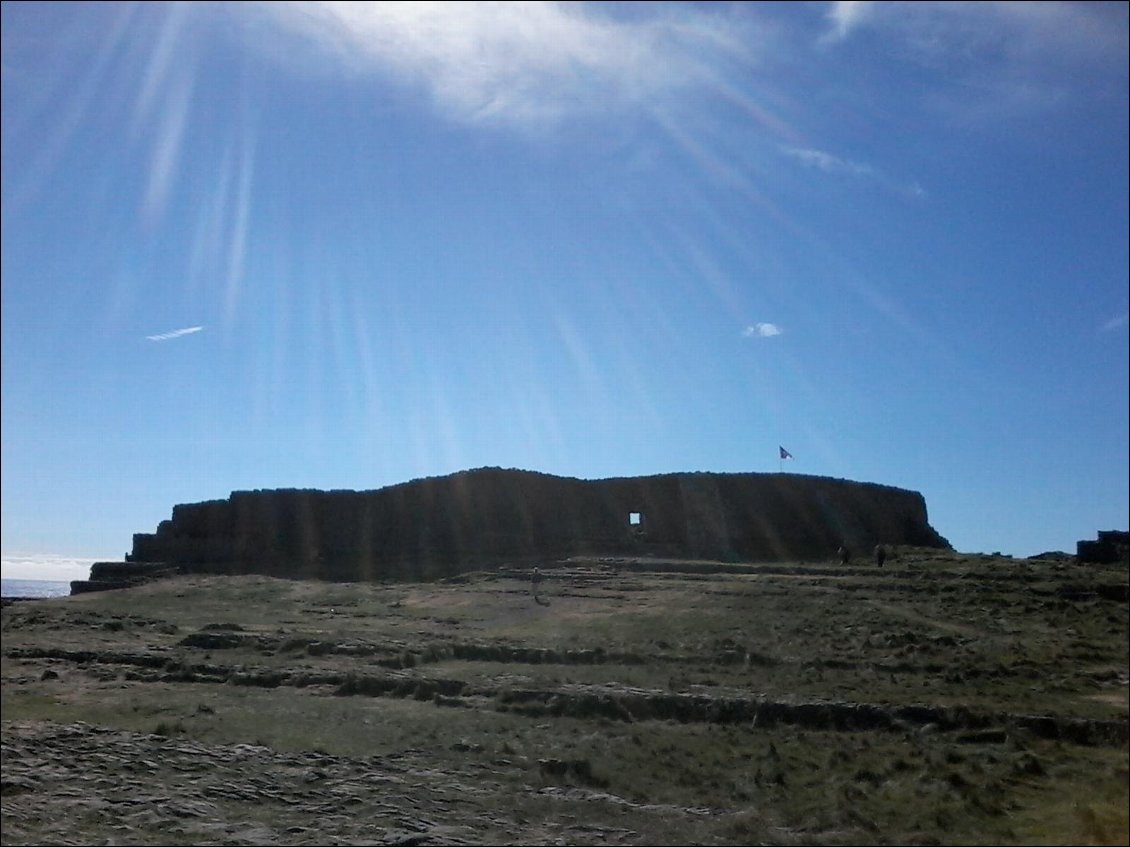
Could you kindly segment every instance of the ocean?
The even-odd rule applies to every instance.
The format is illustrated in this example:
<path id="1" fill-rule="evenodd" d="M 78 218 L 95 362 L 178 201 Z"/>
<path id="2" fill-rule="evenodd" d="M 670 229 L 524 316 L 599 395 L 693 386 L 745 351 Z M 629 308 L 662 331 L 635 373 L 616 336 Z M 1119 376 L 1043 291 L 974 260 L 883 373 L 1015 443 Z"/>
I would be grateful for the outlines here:
<path id="1" fill-rule="evenodd" d="M 70 581 L 57 581 L 10 579 L 0 579 L 0 595 L 4 598 L 46 598 L 70 595 Z"/>

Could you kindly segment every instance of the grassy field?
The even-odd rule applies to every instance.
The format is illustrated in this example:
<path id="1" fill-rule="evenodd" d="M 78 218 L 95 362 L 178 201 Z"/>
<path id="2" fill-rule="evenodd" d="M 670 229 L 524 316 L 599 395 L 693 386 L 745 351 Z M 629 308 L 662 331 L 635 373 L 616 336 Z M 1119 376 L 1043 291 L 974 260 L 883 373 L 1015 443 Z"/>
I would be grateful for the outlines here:
<path id="1" fill-rule="evenodd" d="M 902 548 L 883 566 L 823 562 L 754 565 L 621 559 L 548 561 L 535 597 L 528 568 L 508 567 L 427 584 L 339 584 L 250 577 L 176 577 L 127 590 L 8 604 L 3 609 L 3 843 L 157 844 L 1127 844 L 1129 622 L 1126 566 L 1084 565 L 1062 556 L 1028 560 Z"/>

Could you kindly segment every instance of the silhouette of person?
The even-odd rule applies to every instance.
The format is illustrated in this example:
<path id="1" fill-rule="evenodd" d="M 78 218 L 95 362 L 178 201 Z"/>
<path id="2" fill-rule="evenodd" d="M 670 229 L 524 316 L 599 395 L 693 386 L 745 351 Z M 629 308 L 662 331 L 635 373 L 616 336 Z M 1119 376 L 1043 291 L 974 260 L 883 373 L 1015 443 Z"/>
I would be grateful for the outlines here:
<path id="1" fill-rule="evenodd" d="M 876 563 L 879 567 L 883 567 L 886 559 L 886 549 L 881 543 L 875 547 L 874 553 Z"/>
<path id="2" fill-rule="evenodd" d="M 838 553 L 841 563 L 845 565 L 849 564 L 851 556 L 850 550 L 845 543 L 838 548 Z"/>

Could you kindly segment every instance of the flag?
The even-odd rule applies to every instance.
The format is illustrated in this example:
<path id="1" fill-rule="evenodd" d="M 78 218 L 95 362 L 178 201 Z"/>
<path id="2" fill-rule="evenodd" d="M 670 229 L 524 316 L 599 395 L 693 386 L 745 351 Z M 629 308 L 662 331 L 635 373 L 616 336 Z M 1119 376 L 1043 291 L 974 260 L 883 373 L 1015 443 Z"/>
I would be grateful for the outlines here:
<path id="1" fill-rule="evenodd" d="M 779 446 L 779 453 L 780 459 L 789 459 L 793 458 L 792 454 L 787 451 L 783 446 Z"/>

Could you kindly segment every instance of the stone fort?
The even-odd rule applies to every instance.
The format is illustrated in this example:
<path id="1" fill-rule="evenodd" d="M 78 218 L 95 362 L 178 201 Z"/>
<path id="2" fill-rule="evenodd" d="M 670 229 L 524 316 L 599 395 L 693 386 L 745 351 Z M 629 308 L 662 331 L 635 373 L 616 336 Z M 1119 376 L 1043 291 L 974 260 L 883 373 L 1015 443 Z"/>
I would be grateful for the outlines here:
<path id="1" fill-rule="evenodd" d="M 754 562 L 831 559 L 842 543 L 866 556 L 876 544 L 953 548 L 929 525 L 924 498 L 918 492 L 882 485 L 822 477 L 776 473 L 675 473 L 652 476 L 585 480 L 520 470 L 482 468 L 365 491 L 291 489 L 236 491 L 225 500 L 177 505 L 153 533 L 134 534 L 130 564 L 161 563 L 185 573 L 258 574 L 343 581 L 438 578 L 505 563 L 526 563 L 578 556 L 636 556 Z"/>

